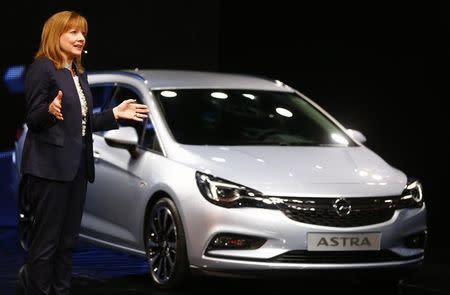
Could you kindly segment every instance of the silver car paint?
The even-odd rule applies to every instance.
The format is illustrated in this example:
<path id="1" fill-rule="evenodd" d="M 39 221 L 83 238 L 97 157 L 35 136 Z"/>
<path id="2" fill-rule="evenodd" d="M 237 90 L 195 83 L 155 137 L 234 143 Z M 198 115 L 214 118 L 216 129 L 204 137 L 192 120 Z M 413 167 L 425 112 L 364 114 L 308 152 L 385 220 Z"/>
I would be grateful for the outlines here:
<path id="1" fill-rule="evenodd" d="M 223 208 L 210 203 L 200 194 L 195 179 L 195 171 L 202 171 L 252 188 L 272 196 L 354 197 L 399 195 L 406 184 L 405 174 L 391 166 L 363 145 L 348 148 L 209 146 L 193 146 L 181 145 L 175 141 L 151 92 L 152 89 L 209 88 L 255 89 L 299 92 L 279 82 L 249 76 L 199 72 L 158 70 L 158 71 L 137 71 L 143 78 L 111 72 L 88 75 L 90 84 L 116 83 L 129 85 L 136 89 L 150 109 L 150 115 L 164 153 L 144 152 L 137 158 L 133 158 L 128 151 L 108 146 L 102 137 L 94 134 L 94 145 L 96 160 L 96 181 L 88 187 L 88 194 L 82 222 L 81 236 L 97 243 L 141 255 L 145 255 L 143 233 L 147 205 L 155 194 L 164 193 L 172 198 L 180 212 L 185 232 L 189 262 L 193 268 L 221 270 L 243 269 L 247 270 L 336 268 L 365 268 L 402 265 L 418 262 L 421 258 L 395 262 L 339 264 L 322 263 L 318 264 L 257 262 L 244 258 L 269 258 L 290 250 L 306 249 L 307 232 L 382 232 L 381 246 L 405 257 L 423 252 L 419 249 L 408 249 L 402 246 L 402 239 L 409 234 L 426 230 L 426 208 L 397 210 L 389 221 L 369 226 L 338 228 L 300 223 L 286 217 L 281 211 L 255 208 Z M 265 237 L 267 241 L 261 248 L 254 250 L 215 250 L 215 254 L 229 256 L 227 259 L 204 256 L 205 248 L 214 235 L 221 232 L 231 232 Z M 343 126 L 311 100 L 300 93 L 298 94 L 312 103 L 346 132 Z"/>

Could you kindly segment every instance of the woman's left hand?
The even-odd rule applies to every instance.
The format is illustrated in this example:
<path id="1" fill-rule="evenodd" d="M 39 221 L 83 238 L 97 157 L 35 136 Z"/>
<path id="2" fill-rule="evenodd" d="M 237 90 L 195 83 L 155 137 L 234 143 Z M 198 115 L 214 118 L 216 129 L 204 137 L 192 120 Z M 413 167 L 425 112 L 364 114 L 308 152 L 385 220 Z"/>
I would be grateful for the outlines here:
<path id="1" fill-rule="evenodd" d="M 136 99 L 127 99 L 129 100 L 124 100 L 122 103 L 115 107 L 113 109 L 114 116 L 116 120 L 119 119 L 129 119 L 137 121 L 143 121 L 143 119 L 147 117 L 147 113 L 150 111 L 146 105 L 142 104 L 135 103 Z"/>

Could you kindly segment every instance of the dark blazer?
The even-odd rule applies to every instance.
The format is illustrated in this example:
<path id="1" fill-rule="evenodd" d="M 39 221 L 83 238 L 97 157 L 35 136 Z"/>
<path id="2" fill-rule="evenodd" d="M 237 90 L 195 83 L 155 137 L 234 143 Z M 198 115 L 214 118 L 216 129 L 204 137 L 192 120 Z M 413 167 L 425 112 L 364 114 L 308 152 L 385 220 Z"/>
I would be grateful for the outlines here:
<path id="1" fill-rule="evenodd" d="M 81 105 L 74 81 L 68 68 L 57 70 L 52 62 L 45 56 L 34 61 L 27 70 L 25 81 L 26 120 L 28 131 L 24 144 L 21 165 L 21 175 L 29 174 L 39 177 L 59 181 L 69 181 L 73 180 L 79 168 L 82 149 L 82 141 L 81 130 L 82 126 Z M 95 177 L 92 141 L 92 132 L 103 130 L 116 129 L 118 125 L 111 109 L 97 114 L 92 113 L 93 106 L 92 95 L 88 83 L 86 74 L 79 75 L 79 80 L 88 104 L 88 116 L 86 132 L 86 176 L 89 182 L 93 182 Z M 56 96 L 59 90 L 63 91 L 62 106 L 63 121 L 58 120 L 48 112 L 49 105 Z"/>

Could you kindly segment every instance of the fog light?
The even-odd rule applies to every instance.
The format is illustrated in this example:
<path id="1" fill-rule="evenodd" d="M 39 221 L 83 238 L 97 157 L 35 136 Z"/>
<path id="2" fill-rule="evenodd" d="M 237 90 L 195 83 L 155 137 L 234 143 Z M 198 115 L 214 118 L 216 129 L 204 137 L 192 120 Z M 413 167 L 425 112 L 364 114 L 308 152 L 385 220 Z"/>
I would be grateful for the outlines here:
<path id="1" fill-rule="evenodd" d="M 409 248 L 425 248 L 427 237 L 427 232 L 425 231 L 418 233 L 406 237 L 405 242 L 405 246 Z"/>
<path id="2" fill-rule="evenodd" d="M 217 250 L 221 249 L 222 250 L 226 249 L 235 250 L 249 250 L 256 249 L 260 247 L 265 243 L 266 239 L 256 237 L 240 235 L 232 234 L 219 234 L 214 237 L 211 241 L 208 246 L 207 251 L 213 250 Z"/>

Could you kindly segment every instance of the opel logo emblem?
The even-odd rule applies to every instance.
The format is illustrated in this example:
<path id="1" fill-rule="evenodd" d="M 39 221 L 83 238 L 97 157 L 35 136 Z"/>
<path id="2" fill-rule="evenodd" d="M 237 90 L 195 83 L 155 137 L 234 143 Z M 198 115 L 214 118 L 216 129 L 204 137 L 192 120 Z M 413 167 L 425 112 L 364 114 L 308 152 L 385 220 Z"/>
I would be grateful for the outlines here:
<path id="1" fill-rule="evenodd" d="M 346 216 L 350 214 L 351 210 L 351 205 L 349 201 L 343 198 L 338 198 L 340 199 L 336 199 L 333 204 L 333 207 L 338 215 L 341 216 Z"/>

